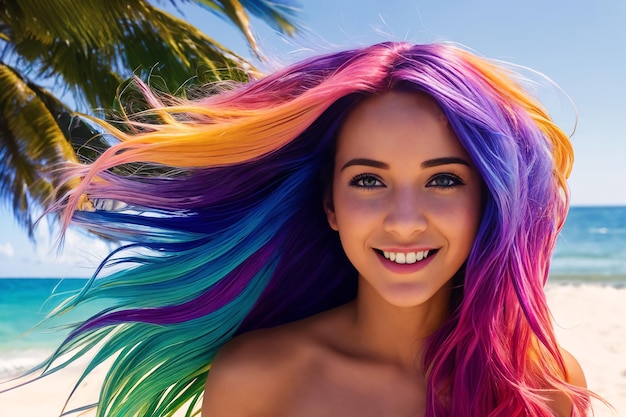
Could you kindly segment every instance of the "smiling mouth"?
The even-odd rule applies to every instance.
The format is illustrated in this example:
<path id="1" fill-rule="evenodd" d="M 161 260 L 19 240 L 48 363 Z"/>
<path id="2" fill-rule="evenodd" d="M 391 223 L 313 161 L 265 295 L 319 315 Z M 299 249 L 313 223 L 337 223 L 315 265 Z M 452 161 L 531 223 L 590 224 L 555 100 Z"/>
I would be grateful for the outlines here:
<path id="1" fill-rule="evenodd" d="M 389 252 L 376 249 L 374 250 L 388 260 L 394 262 L 398 264 L 413 264 L 421 261 L 435 254 L 439 249 L 434 249 L 422 251 L 412 252 Z"/>

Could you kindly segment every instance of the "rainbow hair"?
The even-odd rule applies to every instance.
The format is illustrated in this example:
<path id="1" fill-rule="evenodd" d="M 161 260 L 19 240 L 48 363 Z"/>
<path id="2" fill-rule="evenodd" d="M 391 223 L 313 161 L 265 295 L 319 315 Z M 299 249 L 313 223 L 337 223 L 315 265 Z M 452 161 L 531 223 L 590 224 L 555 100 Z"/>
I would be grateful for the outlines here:
<path id="1" fill-rule="evenodd" d="M 99 346 L 84 376 L 109 358 L 115 358 L 99 398 L 98 416 L 169 416 L 185 404 L 190 414 L 201 398 L 212 360 L 220 347 L 234 336 L 255 329 L 287 323 L 345 303 L 356 296 L 357 273 L 344 254 L 337 235 L 328 226 L 322 202 L 332 168 L 337 131 L 353 107 L 367 97 L 393 90 L 423 92 L 436 99 L 484 181 L 484 209 L 478 234 L 465 266 L 454 278 L 459 283 L 451 297 L 451 316 L 428 340 L 423 359 L 428 378 L 427 416 L 477 416 L 552 415 L 545 397 L 549 390 L 559 390 L 571 398 L 575 417 L 584 415 L 589 402 L 587 392 L 567 384 L 567 372 L 556 342 L 544 293 L 552 250 L 567 213 L 569 199 L 566 181 L 572 165 L 572 148 L 567 137 L 516 80 L 516 75 L 504 67 L 449 44 L 414 45 L 390 42 L 306 59 L 264 78 L 192 101 L 159 96 L 139 84 L 153 109 L 131 117 L 126 134 L 106 124 L 107 134 L 120 140 L 91 164 L 71 166 L 65 173 L 67 180 L 81 178 L 81 183 L 61 198 L 52 209 L 63 212 L 65 226 L 72 222 L 125 243 L 107 258 L 82 292 L 66 302 L 59 311 L 94 300 L 110 300 L 110 307 L 75 327 L 43 370 L 50 373 Z M 124 203 L 120 210 L 79 210 L 104 199 Z M 103 275 L 106 266 L 117 267 Z"/>

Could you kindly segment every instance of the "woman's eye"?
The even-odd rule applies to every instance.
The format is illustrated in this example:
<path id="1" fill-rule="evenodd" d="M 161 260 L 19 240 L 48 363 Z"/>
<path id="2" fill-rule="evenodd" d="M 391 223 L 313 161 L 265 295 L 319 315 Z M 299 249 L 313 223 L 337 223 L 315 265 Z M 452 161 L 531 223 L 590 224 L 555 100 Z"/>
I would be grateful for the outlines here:
<path id="1" fill-rule="evenodd" d="M 458 176 L 451 174 L 440 174 L 431 179 L 427 185 L 428 187 L 447 188 L 451 188 L 459 185 L 463 185 L 464 183 Z"/>
<path id="2" fill-rule="evenodd" d="M 381 182 L 377 177 L 366 174 L 362 174 L 364 175 L 359 175 L 355 177 L 350 181 L 349 185 L 355 187 L 360 188 L 364 188 L 369 189 L 384 186 Z"/>

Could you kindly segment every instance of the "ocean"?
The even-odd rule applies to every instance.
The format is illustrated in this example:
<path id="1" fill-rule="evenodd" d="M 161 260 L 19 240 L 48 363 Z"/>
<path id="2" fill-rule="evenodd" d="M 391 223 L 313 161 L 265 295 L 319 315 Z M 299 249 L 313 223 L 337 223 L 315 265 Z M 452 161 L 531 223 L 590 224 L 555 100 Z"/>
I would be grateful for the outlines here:
<path id="1" fill-rule="evenodd" d="M 572 207 L 563 230 L 558 239 L 551 266 L 549 283 L 595 283 L 620 287 L 626 286 L 626 207 Z M 38 324 L 45 316 L 63 297 L 69 291 L 78 290 L 86 281 L 81 279 L 35 278 L 0 278 L 0 380 L 7 376 L 23 371 L 51 352 L 67 333 L 65 329 L 50 329 L 59 323 L 52 323 L 46 327 L 29 330 Z M 78 320 L 96 311 L 98 307 L 93 307 L 92 311 L 78 311 L 68 316 L 68 320 Z M 58 295 L 50 298 L 53 293 Z"/>
<path id="2" fill-rule="evenodd" d="M 552 260 L 550 278 L 554 281 L 563 280 L 588 281 L 595 282 L 600 281 L 613 283 L 621 286 L 626 285 L 626 207 L 572 207 L 570 211 L 563 229 L 559 236 Z"/>

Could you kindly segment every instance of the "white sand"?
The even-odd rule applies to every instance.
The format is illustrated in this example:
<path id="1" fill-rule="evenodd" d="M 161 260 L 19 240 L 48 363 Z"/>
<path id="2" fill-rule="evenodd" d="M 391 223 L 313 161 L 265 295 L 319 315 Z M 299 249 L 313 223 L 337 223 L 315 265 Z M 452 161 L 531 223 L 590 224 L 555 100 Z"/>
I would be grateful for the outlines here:
<path id="1" fill-rule="evenodd" d="M 0 417 L 58 417 L 64 412 L 95 403 L 98 399 L 98 393 L 106 373 L 107 363 L 100 366 L 83 381 L 70 402 L 66 404 L 67 399 L 82 371 L 81 365 L 77 364 L 37 381 L 10 391 L 0 394 Z M 71 416 L 82 417 L 95 417 L 95 409 L 91 408 L 87 411 L 71 414 Z M 174 417 L 184 417 L 185 411 L 179 410 Z M 4 389 L 5 385 L 0 385 L 0 390 Z"/>
<path id="2" fill-rule="evenodd" d="M 547 288 L 547 296 L 555 321 L 555 331 L 560 344 L 577 358 L 585 372 L 588 387 L 611 403 L 616 410 L 615 413 L 601 404 L 594 404 L 595 417 L 617 416 L 626 417 L 626 289 L 617 289 L 608 286 L 580 285 L 552 285 Z"/>
<path id="3" fill-rule="evenodd" d="M 68 396 L 77 380 L 80 370 L 78 366 L 74 366 L 43 379 L 11 391 L 0 394 L 0 417 L 57 417 L 61 415 Z M 100 383 L 104 376 L 105 371 L 99 370 L 91 377 L 80 385 L 80 388 L 66 410 L 93 403 L 97 401 L 97 395 Z M 92 417 L 95 413 L 84 414 Z M 5 388 L 2 384 L 0 389 Z M 82 414 L 74 414 L 77 416 Z"/>
<path id="4" fill-rule="evenodd" d="M 587 285 L 550 285 L 547 290 L 548 299 L 555 319 L 557 336 L 562 346 L 571 352 L 579 361 L 585 371 L 589 388 L 602 396 L 615 407 L 616 413 L 599 404 L 595 405 L 595 417 L 626 416 L 626 289 Z M 58 417 L 78 374 L 79 368 L 73 367 L 50 377 L 27 386 L 0 395 L 0 417 Z M 78 394 L 70 404 L 70 408 L 96 401 L 100 382 L 104 375 L 104 370 L 99 370 L 93 376 L 82 384 Z M 82 415 L 92 416 L 93 412 Z M 0 388 L 5 388 L 4 383 Z"/>

